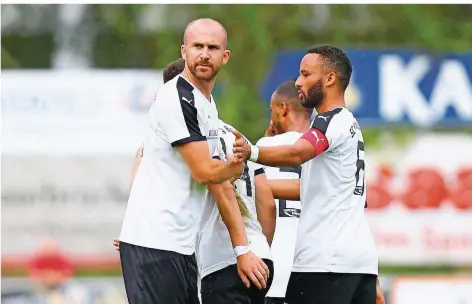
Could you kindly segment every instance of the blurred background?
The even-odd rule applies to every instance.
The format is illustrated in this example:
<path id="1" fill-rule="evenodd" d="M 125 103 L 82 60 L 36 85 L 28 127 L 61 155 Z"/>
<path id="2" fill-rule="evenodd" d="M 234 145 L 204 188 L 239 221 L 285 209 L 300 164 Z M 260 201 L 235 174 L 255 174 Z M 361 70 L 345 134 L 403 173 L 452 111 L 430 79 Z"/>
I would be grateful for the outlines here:
<path id="1" fill-rule="evenodd" d="M 346 95 L 347 102 L 362 126 L 366 143 L 369 217 L 379 250 L 382 286 L 390 304 L 472 304 L 472 5 L 95 5 L 6 5 L 1 5 L 1 60 L 2 154 L 1 159 L 2 303 L 126 303 L 118 256 L 112 245 L 113 238 L 118 236 L 130 186 L 130 170 L 136 150 L 142 141 L 147 112 L 154 94 L 162 83 L 162 68 L 179 57 L 183 31 L 188 22 L 198 17 L 210 17 L 221 21 L 228 31 L 232 58 L 219 74 L 214 94 L 221 118 L 233 125 L 254 141 L 263 136 L 269 121 L 268 103 L 272 92 L 281 82 L 298 75 L 299 62 L 307 47 L 320 43 L 331 43 L 347 49 L 354 66 L 354 74 Z"/>

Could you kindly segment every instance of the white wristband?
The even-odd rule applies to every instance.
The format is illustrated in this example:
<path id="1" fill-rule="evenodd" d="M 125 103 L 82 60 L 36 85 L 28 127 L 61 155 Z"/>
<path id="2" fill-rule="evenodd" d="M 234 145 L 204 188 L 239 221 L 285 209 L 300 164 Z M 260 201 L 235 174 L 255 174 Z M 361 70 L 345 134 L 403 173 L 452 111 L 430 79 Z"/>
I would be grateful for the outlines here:
<path id="1" fill-rule="evenodd" d="M 251 154 L 249 160 L 253 162 L 256 162 L 258 158 L 259 154 L 259 148 L 257 146 L 253 145 L 251 147 Z"/>
<path id="2" fill-rule="evenodd" d="M 237 246 L 233 248 L 234 252 L 236 256 L 237 257 L 238 257 L 247 253 L 251 251 L 250 247 L 248 246 Z"/>

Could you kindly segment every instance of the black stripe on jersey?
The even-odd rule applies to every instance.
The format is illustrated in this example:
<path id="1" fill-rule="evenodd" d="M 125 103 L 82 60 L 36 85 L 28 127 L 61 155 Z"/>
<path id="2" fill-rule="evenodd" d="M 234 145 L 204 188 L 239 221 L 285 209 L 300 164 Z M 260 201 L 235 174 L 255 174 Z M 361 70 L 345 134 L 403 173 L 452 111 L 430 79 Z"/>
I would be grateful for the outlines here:
<path id="1" fill-rule="evenodd" d="M 216 156 L 211 157 L 213 158 L 211 159 L 220 160 L 222 159 L 220 157 L 215 155 Z"/>
<path id="2" fill-rule="evenodd" d="M 264 168 L 259 168 L 254 171 L 254 176 L 256 176 L 260 174 L 265 174 L 265 172 Z"/>
<path id="3" fill-rule="evenodd" d="M 200 130 L 197 113 L 197 109 L 195 108 L 195 104 L 193 92 L 193 86 L 187 82 L 183 77 L 179 77 L 176 87 L 178 92 L 179 99 L 182 111 L 187 128 L 189 133 L 189 137 L 183 138 L 171 143 L 172 147 L 182 145 L 189 142 L 198 141 L 202 141 L 206 140 L 206 137 L 202 135 Z"/>
<path id="4" fill-rule="evenodd" d="M 227 155 L 227 149 L 226 144 L 223 138 L 221 137 L 219 137 L 222 147 L 222 149 L 224 153 L 224 155 Z"/>
<path id="5" fill-rule="evenodd" d="M 341 112 L 343 108 L 338 108 L 319 114 L 316 116 L 312 123 L 311 128 L 315 128 L 322 132 L 324 135 L 326 132 L 330 122 L 334 116 L 335 115 Z"/>

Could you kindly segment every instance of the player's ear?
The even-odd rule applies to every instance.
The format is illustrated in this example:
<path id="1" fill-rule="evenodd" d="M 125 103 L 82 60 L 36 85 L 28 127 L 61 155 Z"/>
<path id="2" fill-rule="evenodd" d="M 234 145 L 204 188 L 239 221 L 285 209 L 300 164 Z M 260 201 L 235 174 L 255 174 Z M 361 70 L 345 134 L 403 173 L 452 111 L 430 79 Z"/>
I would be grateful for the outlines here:
<path id="1" fill-rule="evenodd" d="M 231 55 L 231 54 L 230 50 L 227 49 L 224 51 L 223 60 L 222 64 L 225 65 L 228 61 Z"/>
<path id="2" fill-rule="evenodd" d="M 186 50 L 185 45 L 181 45 L 181 55 L 183 59 L 186 59 Z"/>
<path id="3" fill-rule="evenodd" d="M 282 101 L 280 104 L 281 111 L 281 115 L 284 117 L 287 116 L 288 112 L 288 107 L 287 103 L 286 103 Z"/>
<path id="4" fill-rule="evenodd" d="M 325 80 L 325 87 L 329 87 L 334 85 L 336 81 L 336 78 L 337 76 L 335 72 L 329 72 L 326 77 Z"/>

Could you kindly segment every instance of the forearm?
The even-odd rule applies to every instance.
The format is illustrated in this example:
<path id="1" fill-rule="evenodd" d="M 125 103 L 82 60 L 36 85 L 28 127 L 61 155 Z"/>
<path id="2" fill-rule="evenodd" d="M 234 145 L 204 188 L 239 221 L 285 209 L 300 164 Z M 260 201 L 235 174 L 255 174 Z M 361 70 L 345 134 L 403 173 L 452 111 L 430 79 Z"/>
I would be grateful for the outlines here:
<path id="1" fill-rule="evenodd" d="M 281 180 L 268 180 L 268 183 L 273 194 L 274 198 L 281 199 L 299 201 L 300 199 L 300 180 L 296 179 L 288 179 L 284 180 L 280 179 Z"/>
<path id="2" fill-rule="evenodd" d="M 220 184 L 234 177 L 235 175 L 235 169 L 230 166 L 226 163 L 218 160 L 212 159 L 210 165 L 206 166 L 205 175 L 204 179 L 200 182 L 203 184 Z"/>
<path id="3" fill-rule="evenodd" d="M 300 166 L 303 162 L 302 158 L 296 147 L 292 145 L 285 145 L 287 146 L 265 147 L 259 147 L 259 153 L 258 158 L 256 162 L 260 164 L 269 166 L 278 167 L 284 166 L 291 167 L 296 167 Z"/>
<path id="4" fill-rule="evenodd" d="M 275 231 L 276 225 L 275 216 L 276 218 L 276 208 L 266 208 L 263 206 L 257 206 L 257 218 L 261 225 L 263 234 L 265 235 L 270 246 L 272 243 Z M 275 207 L 275 202 L 274 205 Z"/>
<path id="5" fill-rule="evenodd" d="M 256 193 L 255 198 L 256 200 L 257 218 L 261 225 L 262 231 L 266 237 L 270 245 L 272 244 L 276 226 L 276 208 L 274 198 L 272 192 L 265 176 L 266 175 L 257 175 L 256 178 Z"/>
<path id="6" fill-rule="evenodd" d="M 223 221 L 227 228 L 230 236 L 233 247 L 240 246 L 247 246 L 248 244 L 244 223 L 232 185 L 227 181 L 220 184 L 212 185 L 208 186 L 209 191 L 213 193 L 215 197 L 217 206 Z"/>

